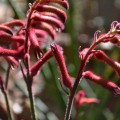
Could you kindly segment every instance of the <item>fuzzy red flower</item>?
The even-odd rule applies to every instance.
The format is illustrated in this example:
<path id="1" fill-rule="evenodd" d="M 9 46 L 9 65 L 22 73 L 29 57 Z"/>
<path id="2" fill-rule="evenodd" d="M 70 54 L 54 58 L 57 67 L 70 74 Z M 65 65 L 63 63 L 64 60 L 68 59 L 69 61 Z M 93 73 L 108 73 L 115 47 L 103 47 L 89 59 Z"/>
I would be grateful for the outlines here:
<path id="1" fill-rule="evenodd" d="M 78 92 L 75 97 L 75 103 L 74 101 L 76 109 L 85 104 L 90 104 L 94 103 L 98 104 L 100 101 L 98 99 L 94 98 L 87 98 L 86 93 L 82 90 L 78 91 Z"/>
<path id="2" fill-rule="evenodd" d="M 99 76 L 95 74 L 91 71 L 87 71 L 83 73 L 83 77 L 94 82 L 99 85 L 112 92 L 117 95 L 120 95 L 120 87 L 118 86 L 114 83 Z"/>
<path id="3" fill-rule="evenodd" d="M 65 86 L 71 90 L 72 88 L 72 81 L 68 73 L 65 62 L 61 49 L 61 47 L 54 43 L 51 45 L 51 47 L 52 51 L 55 58 L 58 64 L 59 70 L 61 75 L 62 81 Z"/>

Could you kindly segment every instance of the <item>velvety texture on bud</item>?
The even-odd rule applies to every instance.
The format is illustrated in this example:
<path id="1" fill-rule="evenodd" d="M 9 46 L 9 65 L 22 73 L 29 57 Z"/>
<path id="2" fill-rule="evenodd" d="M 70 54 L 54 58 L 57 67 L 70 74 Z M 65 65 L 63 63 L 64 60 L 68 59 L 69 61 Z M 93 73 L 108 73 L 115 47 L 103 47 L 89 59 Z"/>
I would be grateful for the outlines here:
<path id="1" fill-rule="evenodd" d="M 56 3 L 67 9 L 69 9 L 69 5 L 67 0 L 41 0 L 41 2 L 49 4 L 47 3 L 55 3 L 56 5 Z"/>
<path id="2" fill-rule="evenodd" d="M 6 26 L 2 25 L 0 25 L 0 31 L 3 31 L 9 34 L 13 35 L 12 29 Z"/>
<path id="3" fill-rule="evenodd" d="M 37 29 L 34 29 L 35 33 L 38 38 L 42 38 L 46 37 L 47 33 L 45 31 Z"/>
<path id="4" fill-rule="evenodd" d="M 51 49 L 56 60 L 58 64 L 59 69 L 63 84 L 68 88 L 71 90 L 72 88 L 72 81 L 68 73 L 65 62 L 61 49 L 61 47 L 54 43 L 52 44 L 51 45 Z"/>
<path id="5" fill-rule="evenodd" d="M 98 99 L 94 98 L 87 98 L 86 93 L 82 90 L 78 91 L 78 92 L 75 96 L 75 102 L 74 100 L 75 106 L 77 109 L 81 106 L 85 104 L 90 104 L 94 103 L 98 104 L 100 101 Z"/>
<path id="6" fill-rule="evenodd" d="M 30 27 L 29 33 L 29 37 L 31 44 L 31 46 L 33 50 L 36 57 L 36 58 L 40 58 L 42 53 L 43 53 L 40 47 L 39 43 L 37 39 L 37 37 L 35 33 L 35 30 L 31 28 Z"/>
<path id="7" fill-rule="evenodd" d="M 111 67 L 112 67 L 119 77 L 120 77 L 120 63 L 118 63 L 118 62 L 113 60 L 108 56 L 107 56 L 105 52 L 101 50 L 98 50 L 95 52 L 94 53 L 95 58 L 105 63 Z"/>
<path id="8" fill-rule="evenodd" d="M 16 50 L 6 49 L 7 48 L 0 47 L 0 56 L 10 56 L 14 57 L 21 58 L 24 56 L 24 47 L 22 46 L 20 47 Z"/>
<path id="9" fill-rule="evenodd" d="M 49 35 L 53 38 L 51 39 L 55 39 L 56 35 L 54 28 L 50 25 L 48 23 L 36 21 L 33 21 L 31 26 L 34 28 L 43 30 L 44 31 L 48 33 L 48 35 Z"/>
<path id="10" fill-rule="evenodd" d="M 117 35 L 114 35 L 111 37 L 106 38 L 103 42 L 106 42 L 104 43 L 109 42 L 117 46 L 120 46 L 120 35 L 119 34 L 115 34 Z M 102 36 L 102 35 L 101 34 L 101 36 Z"/>
<path id="11" fill-rule="evenodd" d="M 60 19 L 61 21 L 65 22 L 67 18 L 67 16 L 65 12 L 59 8 L 49 5 L 38 5 L 36 8 L 37 11 L 40 12 L 48 12 L 56 14 Z"/>
<path id="12" fill-rule="evenodd" d="M 22 20 L 11 20 L 13 21 L 6 22 L 2 24 L 2 25 L 10 27 L 20 26 L 24 26 L 25 24 L 26 23 Z"/>
<path id="13" fill-rule="evenodd" d="M 37 74 L 40 70 L 43 65 L 53 56 L 52 53 L 52 51 L 50 50 L 46 52 L 36 63 L 32 66 L 30 70 L 31 71 L 31 75 L 33 78 L 36 74 L 37 76 Z"/>
<path id="14" fill-rule="evenodd" d="M 83 73 L 83 77 L 94 82 L 103 87 L 106 89 L 107 89 L 117 95 L 119 95 L 120 93 L 120 87 L 118 86 L 114 83 L 99 76 L 95 74 L 91 71 L 87 71 Z"/>
<path id="15" fill-rule="evenodd" d="M 114 36 L 113 38 L 111 38 L 110 42 L 118 46 L 120 46 L 120 35 L 118 35 Z"/>
<path id="16" fill-rule="evenodd" d="M 56 36 L 56 31 L 59 32 L 64 29 L 64 22 L 66 21 L 67 17 L 67 15 L 65 11 L 63 10 L 65 8 L 66 9 L 70 8 L 69 7 L 68 1 L 64 0 L 40 0 L 38 4 L 37 3 L 35 7 L 34 5 L 34 11 L 32 15 L 30 16 L 31 22 L 31 27 L 35 29 L 36 30 L 40 30 L 44 32 L 45 34 L 45 32 L 54 40 Z M 43 37 L 44 39 L 45 37 L 42 33 L 38 34 Z M 60 8 L 64 8 L 62 9 Z"/>
<path id="17" fill-rule="evenodd" d="M 0 41 L 5 42 L 11 42 L 9 43 L 14 42 L 24 43 L 25 39 L 24 36 L 13 36 L 9 35 L 4 32 L 0 32 Z"/>
<path id="18" fill-rule="evenodd" d="M 54 27 L 59 28 L 57 29 L 62 29 L 63 31 L 64 27 L 64 24 L 59 20 L 53 17 L 49 16 L 42 15 L 37 13 L 35 13 L 32 17 L 32 19 L 39 20 L 37 21 L 45 22 L 53 26 Z"/>
<path id="19" fill-rule="evenodd" d="M 86 48 L 81 51 L 79 51 L 79 57 L 82 61 L 83 59 L 84 61 L 86 54 L 88 54 L 89 48 Z M 93 53 L 90 53 L 87 58 L 85 64 L 87 64 L 93 55 Z"/>

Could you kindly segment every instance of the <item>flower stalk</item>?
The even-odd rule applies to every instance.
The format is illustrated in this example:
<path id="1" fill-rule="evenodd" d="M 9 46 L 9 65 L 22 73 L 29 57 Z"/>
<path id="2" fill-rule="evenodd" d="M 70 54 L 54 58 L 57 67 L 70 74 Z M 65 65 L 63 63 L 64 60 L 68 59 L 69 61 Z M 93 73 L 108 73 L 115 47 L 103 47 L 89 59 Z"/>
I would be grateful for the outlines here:
<path id="1" fill-rule="evenodd" d="M 32 120 L 37 120 L 35 110 L 35 106 L 34 97 L 32 91 L 32 86 L 27 86 L 27 88 L 29 96 L 31 108 L 32 118 Z"/>
<path id="2" fill-rule="evenodd" d="M 88 50 L 84 56 L 83 58 L 82 56 L 81 62 L 77 76 L 73 85 L 73 87 L 71 91 L 70 92 L 68 100 L 68 105 L 67 106 L 65 115 L 64 120 L 70 120 L 71 113 L 74 99 L 75 94 L 77 90 L 77 89 L 82 77 L 82 73 L 84 72 L 86 65 L 88 58 L 89 60 L 89 55 L 91 54 L 92 50 L 94 50 L 97 46 L 97 45 L 103 41 L 103 40 L 107 38 L 110 33 L 109 33 L 101 37 L 97 38 L 99 39 L 94 38 L 97 40 L 94 40 L 90 47 L 89 46 Z"/>
<path id="3" fill-rule="evenodd" d="M 8 97 L 7 92 L 1 77 L 0 78 L 0 87 L 5 99 L 7 112 L 8 114 L 8 118 L 9 120 L 13 120 L 10 108 Z"/>

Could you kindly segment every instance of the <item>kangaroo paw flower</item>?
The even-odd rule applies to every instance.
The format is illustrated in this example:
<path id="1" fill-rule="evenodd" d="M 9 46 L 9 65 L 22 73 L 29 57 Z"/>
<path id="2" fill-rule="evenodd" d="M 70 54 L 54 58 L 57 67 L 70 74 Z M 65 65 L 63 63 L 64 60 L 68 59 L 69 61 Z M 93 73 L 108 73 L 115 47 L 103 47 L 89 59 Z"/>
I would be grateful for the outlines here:
<path id="1" fill-rule="evenodd" d="M 65 62 L 63 55 L 61 51 L 61 47 L 54 43 L 51 45 L 51 49 L 56 60 L 57 61 L 61 76 L 63 84 L 68 88 L 71 90 L 72 88 L 72 81 L 68 73 Z"/>
<path id="2" fill-rule="evenodd" d="M 107 56 L 105 52 L 101 50 L 96 50 L 98 51 L 94 52 L 94 57 L 104 63 L 105 63 L 111 67 L 112 67 L 119 77 L 120 77 L 120 63 L 118 63 L 118 62 L 113 60 L 108 56 Z"/>
<path id="3" fill-rule="evenodd" d="M 99 76 L 90 71 L 87 71 L 83 73 L 83 77 L 94 82 L 99 85 L 112 92 L 117 95 L 120 95 L 120 87 L 118 86 L 114 83 Z"/>

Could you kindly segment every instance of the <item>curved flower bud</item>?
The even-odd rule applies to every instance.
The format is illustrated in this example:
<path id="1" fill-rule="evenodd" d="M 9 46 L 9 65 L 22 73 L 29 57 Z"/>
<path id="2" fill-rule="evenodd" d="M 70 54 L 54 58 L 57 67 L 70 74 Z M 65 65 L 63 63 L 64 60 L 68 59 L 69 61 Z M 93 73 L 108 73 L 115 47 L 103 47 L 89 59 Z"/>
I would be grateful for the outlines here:
<path id="1" fill-rule="evenodd" d="M 67 0 L 41 0 L 41 2 L 46 3 L 56 3 L 67 9 L 69 9 L 69 5 Z"/>
<path id="2" fill-rule="evenodd" d="M 25 24 L 26 23 L 22 20 L 11 20 L 13 21 L 3 23 L 2 25 L 10 27 L 19 26 L 24 26 Z"/>
<path id="3" fill-rule="evenodd" d="M 0 41 L 5 42 L 15 42 L 24 43 L 25 39 L 24 36 L 13 36 L 9 35 L 4 32 L 0 32 Z"/>
<path id="4" fill-rule="evenodd" d="M 2 25 L 0 25 L 0 30 L 12 35 L 13 35 L 12 29 L 6 26 Z"/>
<path id="5" fill-rule="evenodd" d="M 64 28 L 64 24 L 59 20 L 53 17 L 42 15 L 41 15 L 37 13 L 35 13 L 32 18 L 32 19 L 39 20 L 42 22 L 45 22 L 52 25 L 53 26 L 54 26 L 59 29 L 59 28 L 63 30 Z"/>
<path id="6" fill-rule="evenodd" d="M 107 39 L 105 42 L 110 42 L 117 46 L 120 46 L 120 35 L 116 35 L 112 37 Z"/>
<path id="7" fill-rule="evenodd" d="M 78 92 L 75 97 L 75 103 L 74 101 L 75 105 L 76 109 L 77 109 L 81 106 L 85 104 L 90 104 L 94 103 L 98 104 L 100 101 L 98 99 L 94 98 L 88 98 L 86 97 L 86 93 L 82 90 L 78 91 Z"/>
<path id="8" fill-rule="evenodd" d="M 46 52 L 36 63 L 32 66 L 30 70 L 31 72 L 31 77 L 34 77 L 45 63 L 52 57 L 52 51 L 50 50 Z"/>
<path id="9" fill-rule="evenodd" d="M 120 46 L 120 36 L 118 35 L 116 35 L 112 38 L 111 38 L 109 42 L 110 42 L 116 45 L 116 46 Z"/>
<path id="10" fill-rule="evenodd" d="M 33 21 L 32 26 L 33 28 L 40 29 L 48 33 L 48 35 L 50 35 L 54 40 L 56 35 L 54 28 L 50 25 L 46 23 L 43 22 Z"/>
<path id="11" fill-rule="evenodd" d="M 55 13 L 58 17 L 59 15 L 59 17 L 64 23 L 66 21 L 67 17 L 66 13 L 62 10 L 56 7 L 48 5 L 38 5 L 36 8 L 37 11 L 40 12 L 48 12 Z"/>
<path id="12" fill-rule="evenodd" d="M 54 13 L 50 12 L 38 12 L 40 15 L 49 16 L 57 19 L 64 23 L 66 21 L 62 21 L 58 15 Z"/>
<path id="13" fill-rule="evenodd" d="M 112 35 L 114 35 L 118 33 L 119 35 L 120 31 L 120 23 L 117 21 L 113 21 L 111 25 L 111 27 L 110 31 Z"/>
<path id="14" fill-rule="evenodd" d="M 86 48 L 81 51 L 79 51 L 79 57 L 82 61 L 83 59 L 84 61 L 86 54 L 88 54 L 89 48 Z M 89 54 L 86 60 L 85 64 L 87 64 L 92 57 L 93 55 L 93 53 L 89 53 Z"/>
<path id="15" fill-rule="evenodd" d="M 35 33 L 38 38 L 41 37 L 39 38 L 44 38 L 47 34 L 45 31 L 37 29 L 34 29 Z"/>
<path id="16" fill-rule="evenodd" d="M 110 66 L 110 68 L 111 66 L 120 78 L 120 63 L 118 63 L 118 62 L 113 60 L 105 54 L 106 53 L 101 50 L 96 50 L 98 51 L 94 52 L 94 57 L 102 62 L 103 62 Z"/>
<path id="17" fill-rule="evenodd" d="M 98 104 L 99 102 L 99 100 L 95 98 L 82 98 L 80 102 L 80 104 L 90 104 L 94 103 Z"/>
<path id="18" fill-rule="evenodd" d="M 51 45 L 51 49 L 56 60 L 58 64 L 59 70 L 61 74 L 62 81 L 65 86 L 71 90 L 72 88 L 72 81 L 68 73 L 65 62 L 63 55 L 61 52 L 61 47 L 54 43 L 52 44 Z"/>
<path id="19" fill-rule="evenodd" d="M 115 94 L 120 95 L 120 87 L 118 86 L 114 83 L 99 76 L 95 74 L 91 71 L 87 71 L 83 73 L 83 77 L 94 82 L 108 90 L 114 93 Z"/>
<path id="20" fill-rule="evenodd" d="M 24 55 L 24 47 L 22 46 L 17 49 L 19 50 L 12 50 L 1 47 L 0 48 L 0 56 L 14 56 L 12 57 L 22 58 Z"/>
<path id="21" fill-rule="evenodd" d="M 18 66 L 19 63 L 18 62 L 14 57 L 6 56 L 4 56 L 4 58 L 8 63 L 9 65 L 10 63 L 11 68 L 15 68 L 13 67 Z"/>
<path id="22" fill-rule="evenodd" d="M 36 58 L 40 58 L 42 55 L 41 54 L 43 53 L 39 45 L 36 34 L 35 35 L 35 30 L 31 28 L 30 27 L 29 34 L 30 32 L 29 37 L 31 44 L 31 45 L 35 54 Z"/>

